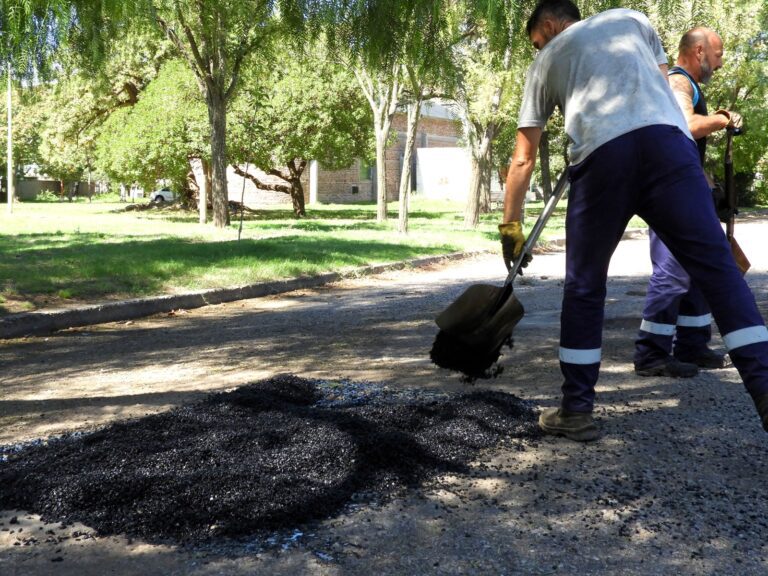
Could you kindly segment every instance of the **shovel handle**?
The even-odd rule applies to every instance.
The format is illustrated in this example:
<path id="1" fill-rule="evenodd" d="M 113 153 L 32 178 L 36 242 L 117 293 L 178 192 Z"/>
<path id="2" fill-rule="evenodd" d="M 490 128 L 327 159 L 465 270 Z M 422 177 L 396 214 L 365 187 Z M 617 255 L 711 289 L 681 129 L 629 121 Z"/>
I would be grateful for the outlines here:
<path id="1" fill-rule="evenodd" d="M 516 276 L 526 256 L 531 253 L 542 231 L 563 194 L 568 187 L 567 167 L 560 176 L 553 192 L 532 229 L 520 254 L 513 264 L 505 281 L 505 285 L 512 283 Z"/>

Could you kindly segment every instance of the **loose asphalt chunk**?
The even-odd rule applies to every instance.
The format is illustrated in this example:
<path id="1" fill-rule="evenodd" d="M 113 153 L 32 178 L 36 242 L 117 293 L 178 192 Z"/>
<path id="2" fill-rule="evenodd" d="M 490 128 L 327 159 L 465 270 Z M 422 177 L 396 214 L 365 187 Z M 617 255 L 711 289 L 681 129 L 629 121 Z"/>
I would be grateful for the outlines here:
<path id="1" fill-rule="evenodd" d="M 104 534 L 127 534 L 151 541 L 200 542 L 220 537 L 236 538 L 286 528 L 337 514 L 345 504 L 358 497 L 381 499 L 447 471 L 460 472 L 483 450 L 503 440 L 536 436 L 535 410 L 517 397 L 497 391 L 474 391 L 463 395 L 432 394 L 420 391 L 388 392 L 375 384 L 329 383 L 287 375 L 281 375 L 160 414 L 116 423 L 92 433 L 67 436 L 45 443 L 9 450 L 0 461 L 0 509 L 20 509 L 40 514 L 46 522 L 81 522 Z"/>

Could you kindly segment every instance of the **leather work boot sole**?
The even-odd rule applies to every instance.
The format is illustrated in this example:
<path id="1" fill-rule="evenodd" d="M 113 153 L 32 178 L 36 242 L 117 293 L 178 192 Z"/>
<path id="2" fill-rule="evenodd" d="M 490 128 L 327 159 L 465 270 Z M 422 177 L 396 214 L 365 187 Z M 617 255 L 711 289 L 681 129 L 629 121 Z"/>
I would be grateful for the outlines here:
<path id="1" fill-rule="evenodd" d="M 653 376 L 663 376 L 675 378 L 688 378 L 698 375 L 699 369 L 696 364 L 686 362 L 682 362 L 672 357 L 668 357 L 658 364 L 650 367 L 641 368 L 635 367 L 635 373 L 640 376 L 648 377 Z"/>
<path id="2" fill-rule="evenodd" d="M 600 432 L 593 420 L 591 413 L 584 413 L 570 412 L 560 408 L 550 408 L 544 410 L 541 414 L 538 421 L 540 429 L 548 434 L 563 436 L 572 440 L 581 442 L 592 441 L 600 438 Z"/>
<path id="3" fill-rule="evenodd" d="M 732 366 L 732 363 L 728 354 L 720 354 L 711 349 L 707 349 L 701 353 L 691 356 L 675 356 L 675 358 L 681 362 L 694 364 L 702 369 L 720 369 Z"/>
<path id="4" fill-rule="evenodd" d="M 755 404 L 759 415 L 761 419 L 764 430 L 768 433 L 768 393 L 755 400 Z"/>

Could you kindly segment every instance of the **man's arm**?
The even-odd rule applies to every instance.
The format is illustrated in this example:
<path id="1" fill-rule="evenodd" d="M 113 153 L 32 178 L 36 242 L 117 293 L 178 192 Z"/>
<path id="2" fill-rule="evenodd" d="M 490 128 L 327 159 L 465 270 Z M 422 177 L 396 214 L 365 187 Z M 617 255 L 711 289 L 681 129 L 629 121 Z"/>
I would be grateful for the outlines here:
<path id="1" fill-rule="evenodd" d="M 530 183 L 530 179 L 535 166 L 539 143 L 543 130 L 542 128 L 530 127 L 518 129 L 515 146 L 507 176 L 505 188 L 505 199 L 503 221 L 505 223 L 521 220 L 523 202 Z"/>
<path id="2" fill-rule="evenodd" d="M 715 132 L 726 128 L 730 121 L 729 117 L 721 113 L 717 113 L 707 116 L 694 113 L 693 96 L 694 96 L 693 87 L 688 79 L 681 74 L 675 74 L 669 77 L 670 85 L 687 121 L 689 129 L 694 139 L 698 139 L 706 137 Z"/>

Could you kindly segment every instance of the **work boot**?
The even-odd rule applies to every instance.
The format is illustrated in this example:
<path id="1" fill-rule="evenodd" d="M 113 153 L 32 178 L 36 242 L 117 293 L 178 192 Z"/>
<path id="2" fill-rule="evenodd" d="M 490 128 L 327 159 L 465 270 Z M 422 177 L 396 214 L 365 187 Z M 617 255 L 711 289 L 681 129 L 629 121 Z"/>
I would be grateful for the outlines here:
<path id="1" fill-rule="evenodd" d="M 718 369 L 730 367 L 732 363 L 728 354 L 720 354 L 713 350 L 706 348 L 700 352 L 693 354 L 675 354 L 675 358 L 681 362 L 694 364 L 702 369 Z"/>
<path id="2" fill-rule="evenodd" d="M 699 370 L 696 364 L 686 362 L 682 362 L 672 356 L 668 356 L 656 364 L 646 367 L 640 368 L 635 364 L 635 373 L 640 376 L 663 376 L 675 378 L 689 378 L 697 375 Z"/>
<path id="3" fill-rule="evenodd" d="M 544 410 L 541 414 L 538 421 L 540 429 L 548 434 L 564 436 L 572 440 L 582 442 L 595 440 L 599 438 L 600 434 L 599 430 L 593 420 L 591 413 L 570 412 L 561 408 L 550 408 Z"/>
<path id="4" fill-rule="evenodd" d="M 768 433 L 768 393 L 754 400 L 759 415 L 761 419 L 764 430 Z"/>

